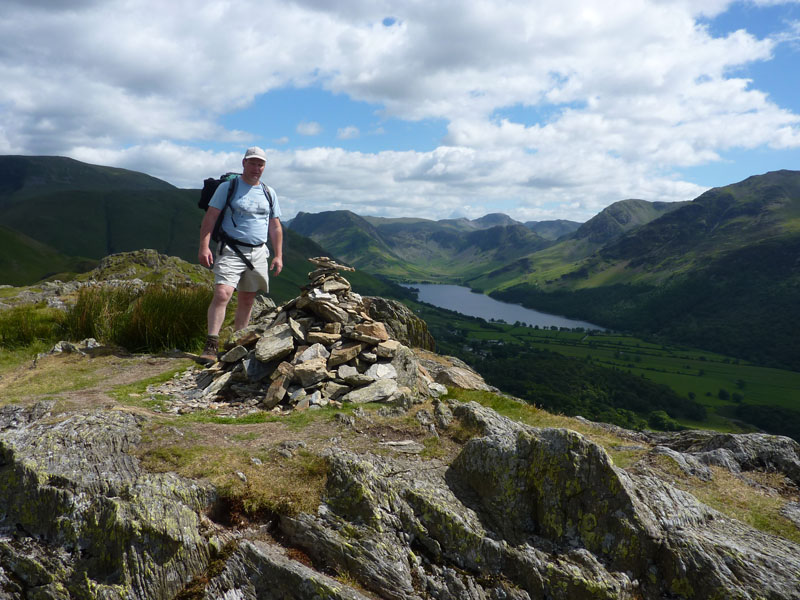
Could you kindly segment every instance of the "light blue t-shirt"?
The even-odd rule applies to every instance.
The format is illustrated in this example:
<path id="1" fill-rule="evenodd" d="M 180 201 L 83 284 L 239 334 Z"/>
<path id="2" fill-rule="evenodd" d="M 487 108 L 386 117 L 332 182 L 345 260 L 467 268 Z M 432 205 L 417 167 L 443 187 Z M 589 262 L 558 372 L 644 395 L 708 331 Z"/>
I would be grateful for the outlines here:
<path id="1" fill-rule="evenodd" d="M 231 238 L 250 244 L 257 244 L 266 242 L 268 235 L 268 224 L 270 218 L 280 218 L 281 212 L 277 196 L 272 188 L 268 188 L 273 200 L 272 209 L 260 183 L 255 186 L 250 186 L 240 177 L 228 182 L 224 182 L 219 185 L 211 199 L 209 205 L 222 210 L 225 204 L 229 186 L 236 183 L 237 187 L 231 200 L 231 204 L 223 219 L 222 228 Z"/>

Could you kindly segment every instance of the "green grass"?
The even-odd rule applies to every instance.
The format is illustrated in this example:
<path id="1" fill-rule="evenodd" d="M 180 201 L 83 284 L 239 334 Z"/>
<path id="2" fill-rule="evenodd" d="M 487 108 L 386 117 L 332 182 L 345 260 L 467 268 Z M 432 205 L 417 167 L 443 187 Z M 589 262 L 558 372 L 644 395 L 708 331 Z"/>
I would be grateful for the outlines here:
<path id="1" fill-rule="evenodd" d="M 24 304 L 0 311 L 0 347 L 7 350 L 24 348 L 39 343 L 49 344 L 59 341 L 65 332 L 64 313 L 56 309 L 50 308 L 43 304 Z"/>
<path id="2" fill-rule="evenodd" d="M 179 422 L 227 425 L 247 425 L 280 422 L 293 431 L 300 431 L 312 424 L 315 420 L 321 419 L 332 420 L 337 413 L 349 411 L 330 406 L 326 406 L 315 410 L 295 411 L 286 416 L 273 414 L 269 412 L 261 411 L 239 417 L 222 416 L 213 410 L 197 411 L 178 417 Z"/>
<path id="3" fill-rule="evenodd" d="M 18 367 L 24 363 L 33 361 L 37 354 L 46 352 L 52 348 L 52 343 L 43 341 L 38 341 L 30 344 L 30 345 L 18 348 L 8 349 L 4 347 L 0 347 L 0 378 L 5 372 Z"/>
<path id="4" fill-rule="evenodd" d="M 327 477 L 328 466 L 325 459 L 301 449 L 289 457 L 284 457 L 266 450 L 255 452 L 235 446 L 212 446 L 201 444 L 188 445 L 184 442 L 141 449 L 139 457 L 145 469 L 157 472 L 171 471 L 193 479 L 204 479 L 215 485 L 221 498 L 230 504 L 228 510 L 234 518 L 261 519 L 265 513 L 296 514 L 300 512 L 314 512 L 319 505 Z M 261 464 L 255 464 L 252 458 L 257 458 Z"/>
<path id="5" fill-rule="evenodd" d="M 76 303 L 67 313 L 66 323 L 71 339 L 94 338 L 104 344 L 121 346 L 132 352 L 155 352 L 175 348 L 187 350 L 199 349 L 205 340 L 207 311 L 213 291 L 205 287 L 192 287 L 174 288 L 151 284 L 142 292 L 130 287 L 111 288 L 107 287 L 89 287 L 81 289 Z"/>
<path id="6" fill-rule="evenodd" d="M 17 366 L 15 376 L 5 381 L 0 378 L 0 404 L 17 402 L 25 398 L 40 398 L 48 395 L 88 388 L 97 384 L 101 381 L 103 376 L 98 372 L 98 363 L 86 360 L 80 356 L 68 354 L 69 355 L 57 355 L 39 362 L 36 368 L 20 370 Z M 103 359 L 94 359 L 99 362 Z"/>
<path id="7" fill-rule="evenodd" d="M 281 418 L 267 412 L 261 411 L 240 417 L 219 416 L 214 410 L 204 410 L 191 413 L 178 417 L 179 422 L 188 423 L 198 423 L 228 425 L 247 425 L 278 422 Z"/>

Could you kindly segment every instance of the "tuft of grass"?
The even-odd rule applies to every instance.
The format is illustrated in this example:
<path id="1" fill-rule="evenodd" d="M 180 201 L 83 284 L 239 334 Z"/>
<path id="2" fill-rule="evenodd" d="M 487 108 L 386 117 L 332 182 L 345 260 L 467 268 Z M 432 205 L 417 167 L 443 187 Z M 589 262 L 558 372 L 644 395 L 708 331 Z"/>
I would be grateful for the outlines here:
<path id="1" fill-rule="evenodd" d="M 438 458 L 443 458 L 447 456 L 448 452 L 439 437 L 430 436 L 425 438 L 422 442 L 424 449 L 420 454 L 421 458 L 429 459 Z"/>
<path id="2" fill-rule="evenodd" d="M 302 449 L 289 458 L 267 450 L 251 453 L 244 449 L 233 446 L 188 445 L 184 442 L 145 449 L 139 457 L 145 469 L 156 472 L 175 472 L 183 476 L 195 479 L 206 479 L 214 485 L 231 512 L 249 520 L 262 520 L 269 514 L 297 514 L 301 512 L 314 512 L 320 504 L 327 479 L 328 465 L 326 459 Z M 258 458 L 261 464 L 256 464 L 251 458 Z"/>
<path id="3" fill-rule="evenodd" d="M 64 322 L 65 318 L 63 311 L 48 307 L 44 304 L 23 304 L 0 311 L 0 347 L 7 350 L 23 349 L 38 344 L 51 345 L 59 340 L 65 332 Z"/>
<path id="4" fill-rule="evenodd" d="M 67 312 L 66 325 L 72 340 L 93 337 L 105 344 L 122 346 L 132 352 L 157 352 L 171 348 L 199 349 L 204 342 L 206 330 L 207 309 L 212 297 L 212 291 L 205 287 L 173 287 L 153 284 L 140 291 L 133 287 L 88 287 L 81 290 L 75 305 Z"/>

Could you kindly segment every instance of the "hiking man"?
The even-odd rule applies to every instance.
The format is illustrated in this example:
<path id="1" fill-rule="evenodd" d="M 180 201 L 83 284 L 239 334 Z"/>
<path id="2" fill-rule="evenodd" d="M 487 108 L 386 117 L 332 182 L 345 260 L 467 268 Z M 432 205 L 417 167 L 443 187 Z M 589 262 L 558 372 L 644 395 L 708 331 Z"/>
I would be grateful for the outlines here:
<path id="1" fill-rule="evenodd" d="M 247 148 L 242 163 L 244 172 L 239 177 L 220 183 L 211 199 L 201 226 L 198 258 L 201 265 L 212 268 L 215 275 L 214 295 L 208 310 L 208 338 L 200 358 L 207 362 L 216 361 L 219 344 L 219 333 L 226 314 L 226 309 L 235 289 L 239 291 L 234 323 L 235 331 L 244 328 L 249 322 L 254 301 L 258 291 L 269 292 L 269 270 L 277 276 L 282 270 L 282 232 L 280 220 L 281 213 L 275 191 L 260 181 L 266 165 L 266 154 L 260 147 Z M 235 187 L 221 224 L 221 239 L 216 260 L 209 246 L 213 229 L 218 217 L 225 207 L 231 185 Z M 268 238 L 274 253 L 270 267 L 268 263 L 269 253 L 266 246 Z"/>

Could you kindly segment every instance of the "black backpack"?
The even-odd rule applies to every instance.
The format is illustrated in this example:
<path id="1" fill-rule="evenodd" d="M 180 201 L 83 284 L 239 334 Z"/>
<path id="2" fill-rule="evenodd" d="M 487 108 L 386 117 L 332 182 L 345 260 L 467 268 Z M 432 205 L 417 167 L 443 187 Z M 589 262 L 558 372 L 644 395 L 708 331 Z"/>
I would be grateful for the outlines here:
<path id="1" fill-rule="evenodd" d="M 217 179 L 213 178 L 209 178 L 205 179 L 198 204 L 198 207 L 207 212 L 209 204 L 216 190 L 222 182 L 229 181 L 234 181 L 229 186 L 226 202 L 216 222 L 212 231 L 211 238 L 214 242 L 219 242 L 221 226 L 225 212 L 230 204 L 235 188 L 235 181 L 240 174 L 229 172 Z"/>
<path id="2" fill-rule="evenodd" d="M 210 238 L 215 242 L 222 242 L 221 253 L 225 245 L 229 246 L 234 252 L 242 258 L 248 267 L 253 271 L 253 266 L 237 247 L 237 245 L 251 246 L 252 245 L 236 240 L 225 233 L 221 228 L 225 213 L 230 204 L 238 183 L 239 173 L 229 172 L 217 179 L 213 178 L 205 179 L 197 207 L 207 211 L 212 197 L 221 183 L 230 181 L 225 203 L 216 221 Z M 273 199 L 266 185 L 261 181 L 262 189 L 268 201 L 271 215 L 273 208 Z"/>

